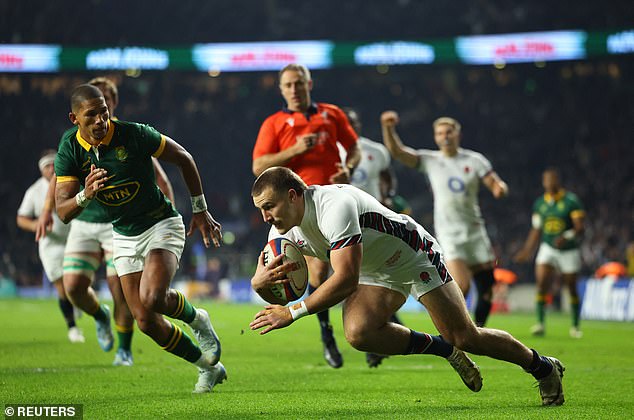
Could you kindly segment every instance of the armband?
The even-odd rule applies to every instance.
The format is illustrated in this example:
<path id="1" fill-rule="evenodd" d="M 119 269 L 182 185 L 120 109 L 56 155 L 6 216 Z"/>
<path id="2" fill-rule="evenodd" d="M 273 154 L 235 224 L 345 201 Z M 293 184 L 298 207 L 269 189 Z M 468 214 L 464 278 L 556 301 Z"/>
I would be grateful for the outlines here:
<path id="1" fill-rule="evenodd" d="M 567 230 L 562 233 L 562 237 L 567 240 L 572 240 L 576 238 L 576 232 L 574 229 L 570 229 L 568 230 Z"/>
<path id="2" fill-rule="evenodd" d="M 85 190 L 82 190 L 76 194 L 75 199 L 76 203 L 79 207 L 84 208 L 88 206 L 92 200 L 87 198 L 85 194 Z"/>
<path id="3" fill-rule="evenodd" d="M 293 320 L 294 321 L 309 314 L 305 304 L 303 300 L 300 302 L 295 304 L 289 307 L 289 310 Z"/>
<path id="4" fill-rule="evenodd" d="M 203 212 L 207 210 L 207 206 L 204 194 L 199 195 L 191 197 L 191 201 L 192 209 L 193 213 L 198 213 Z"/>

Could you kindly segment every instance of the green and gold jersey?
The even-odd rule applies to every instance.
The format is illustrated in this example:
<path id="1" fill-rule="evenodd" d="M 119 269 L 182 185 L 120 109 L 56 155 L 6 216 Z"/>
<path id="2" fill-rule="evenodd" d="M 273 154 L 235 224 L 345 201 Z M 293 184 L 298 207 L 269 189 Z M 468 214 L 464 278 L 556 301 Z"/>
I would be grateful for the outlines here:
<path id="1" fill-rule="evenodd" d="M 535 201 L 533 208 L 533 227 L 541 229 L 541 241 L 559 249 L 565 250 L 577 248 L 579 245 L 575 239 L 570 240 L 566 240 L 562 246 L 556 247 L 554 242 L 557 237 L 561 236 L 563 232 L 573 228 L 573 218 L 581 217 L 585 215 L 581 202 L 575 194 L 561 189 L 557 194 L 553 195 L 546 193 Z"/>
<path id="2" fill-rule="evenodd" d="M 92 202 L 75 218 L 78 220 L 94 223 L 110 223 L 111 219 L 105 209 L 96 202 Z M 77 132 L 77 128 L 73 127 L 65 132 L 62 136 L 62 139 L 69 135 L 72 136 Z M 83 186 L 80 187 L 83 189 Z"/>
<path id="3" fill-rule="evenodd" d="M 106 221 L 112 222 L 114 230 L 120 234 L 128 236 L 137 236 L 161 220 L 179 215 L 172 205 L 157 186 L 151 158 L 160 156 L 167 140 L 151 126 L 128 122 L 110 120 L 107 134 L 98 147 L 93 147 L 81 137 L 77 127 L 65 132 L 60 142 L 55 167 L 58 182 L 78 181 L 83 186 L 92 164 L 106 170 L 110 179 L 105 187 L 96 196 L 91 205 L 97 205 L 107 216 Z"/>

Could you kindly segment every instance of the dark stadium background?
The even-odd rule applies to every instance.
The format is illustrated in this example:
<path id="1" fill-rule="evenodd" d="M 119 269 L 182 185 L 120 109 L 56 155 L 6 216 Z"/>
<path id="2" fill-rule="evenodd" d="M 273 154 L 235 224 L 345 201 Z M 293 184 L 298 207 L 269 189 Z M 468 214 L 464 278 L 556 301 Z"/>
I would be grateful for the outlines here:
<path id="1" fill-rule="evenodd" d="M 521 244 L 530 227 L 530 208 L 541 191 L 540 173 L 547 165 L 560 167 L 565 187 L 578 194 L 588 211 L 588 230 L 583 248 L 585 275 L 594 271 L 603 261 L 624 261 L 626 245 L 634 239 L 632 229 L 634 192 L 632 143 L 634 132 L 634 56 L 630 54 L 573 61 L 508 65 L 502 69 L 460 64 L 391 67 L 382 75 L 373 67 L 347 67 L 313 72 L 315 100 L 358 108 L 362 116 L 365 136 L 380 141 L 378 118 L 382 110 L 395 109 L 401 114 L 400 136 L 411 146 L 434 148 L 430 123 L 440 115 L 452 115 L 463 124 L 463 146 L 484 153 L 512 189 L 509 198 L 497 202 L 484 190 L 481 205 L 502 266 L 519 271 L 521 281 L 532 282 L 532 268 L 511 265 L 510 256 Z M 0 272 L 23 286 L 41 284 L 41 268 L 32 235 L 18 230 L 14 218 L 25 189 L 39 177 L 37 162 L 41 149 L 55 147 L 62 132 L 68 127 L 68 96 L 74 86 L 100 74 L 114 78 L 120 86 L 120 104 L 117 113 L 120 119 L 147 122 L 183 144 L 196 158 L 213 214 L 235 238 L 234 244 L 206 252 L 207 257 L 219 257 L 228 277 L 247 277 L 266 238 L 266 229 L 250 202 L 251 152 L 261 121 L 283 105 L 276 84 L 276 72 L 225 73 L 213 78 L 203 72 L 145 71 L 132 77 L 123 72 L 68 72 L 60 74 L 0 74 L 0 121 L 2 125 L 0 167 Z M 325 39 L 344 41 L 443 38 L 465 35 L 572 29 L 604 31 L 633 27 L 634 11 L 631 1 L 492 2 L 484 1 L 427 2 L 408 0 L 378 2 L 356 1 L 286 2 L 273 0 L 220 2 L 26 1 L 1 0 L 0 5 L 0 43 L 57 43 L 68 46 L 174 45 L 213 42 Z M 422 176 L 394 163 L 401 193 L 412 205 L 415 218 L 432 230 L 431 195 Z M 179 275 L 200 277 L 200 240 L 189 240 Z M 166 165 L 176 191 L 178 208 L 189 221 L 189 199 L 178 172 Z"/>

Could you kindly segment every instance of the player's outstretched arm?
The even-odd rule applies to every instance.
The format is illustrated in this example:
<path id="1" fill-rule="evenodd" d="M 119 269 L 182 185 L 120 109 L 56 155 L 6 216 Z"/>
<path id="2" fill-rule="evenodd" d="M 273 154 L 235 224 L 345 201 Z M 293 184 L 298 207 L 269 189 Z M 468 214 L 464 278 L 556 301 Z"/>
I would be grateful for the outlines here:
<path id="1" fill-rule="evenodd" d="M 343 301 L 355 291 L 358 285 L 361 264 L 363 252 L 361 243 L 330 251 L 330 260 L 333 271 L 332 275 L 316 290 L 305 300 L 306 306 L 310 313 L 317 313 L 329 308 Z"/>
<path id="2" fill-rule="evenodd" d="M 207 209 L 207 205 L 204 198 L 202 184 L 198 170 L 192 155 L 184 148 L 179 144 L 165 135 L 166 143 L 163 151 L 158 158 L 174 164 L 178 166 L 189 191 L 191 196 L 193 213 L 192 218 L 187 235 L 191 236 L 195 230 L 200 230 L 205 246 L 209 247 L 212 241 L 215 247 L 219 247 L 222 239 L 221 226 L 212 216 Z"/>
<path id="3" fill-rule="evenodd" d="M 419 163 L 419 157 L 415 150 L 403 144 L 396 130 L 396 125 L 398 124 L 399 120 L 398 114 L 394 111 L 386 111 L 381 114 L 380 120 L 382 129 L 383 141 L 390 153 L 395 159 L 412 168 L 416 168 Z"/>

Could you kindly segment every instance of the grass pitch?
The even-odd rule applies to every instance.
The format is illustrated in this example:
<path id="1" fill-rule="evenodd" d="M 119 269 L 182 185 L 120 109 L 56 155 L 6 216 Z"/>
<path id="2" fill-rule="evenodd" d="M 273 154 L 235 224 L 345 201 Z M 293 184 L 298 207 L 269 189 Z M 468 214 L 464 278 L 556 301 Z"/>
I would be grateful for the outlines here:
<path id="1" fill-rule="evenodd" d="M 585 335 L 580 341 L 568 338 L 569 316 L 552 313 L 548 318 L 548 336 L 541 338 L 530 337 L 528 330 L 533 321 L 533 314 L 492 315 L 488 326 L 508 330 L 526 344 L 545 354 L 558 357 L 566 366 L 564 381 L 566 403 L 560 407 L 541 407 L 539 395 L 532 378 L 513 365 L 484 357 L 474 356 L 482 371 L 485 385 L 480 393 L 471 393 L 444 359 L 431 356 L 395 356 L 385 360 L 378 369 L 368 369 L 363 354 L 351 348 L 343 339 L 339 309 L 333 310 L 331 316 L 340 348 L 344 357 L 344 366 L 337 370 L 328 367 L 322 357 L 317 323 L 314 317 L 307 317 L 287 328 L 262 336 L 249 330 L 247 325 L 259 307 L 211 302 L 197 302 L 208 310 L 223 344 L 222 360 L 228 370 L 228 381 L 216 387 L 211 394 L 195 395 L 191 393 L 198 374 L 193 366 L 163 351 L 137 329 L 133 342 L 135 365 L 131 367 L 112 367 L 114 351 L 104 354 L 97 345 L 92 318 L 85 315 L 77 322 L 86 335 L 86 344 L 72 344 L 67 340 L 62 318 L 55 300 L 1 300 L 0 317 L 3 327 L 0 336 L 0 403 L 5 404 L 83 404 L 84 419 L 116 419 L 161 418 L 178 419 L 223 418 L 247 419 L 278 418 L 310 419 L 371 418 L 399 419 L 403 418 L 470 419 L 499 418 L 535 419 L 575 419 L 632 418 L 634 411 L 634 324 L 586 321 L 582 325 Z M 436 333 L 426 313 L 403 313 L 402 318 L 410 328 Z"/>

